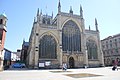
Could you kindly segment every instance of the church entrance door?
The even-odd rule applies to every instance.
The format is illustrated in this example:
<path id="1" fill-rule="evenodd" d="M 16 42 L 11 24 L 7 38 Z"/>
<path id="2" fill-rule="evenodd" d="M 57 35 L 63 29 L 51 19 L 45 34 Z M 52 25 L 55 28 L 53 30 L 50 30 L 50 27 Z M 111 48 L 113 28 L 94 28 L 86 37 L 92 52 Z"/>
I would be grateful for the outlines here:
<path id="1" fill-rule="evenodd" d="M 70 68 L 74 68 L 75 67 L 74 64 L 74 59 L 75 58 L 71 57 L 69 59 L 69 66 Z"/>

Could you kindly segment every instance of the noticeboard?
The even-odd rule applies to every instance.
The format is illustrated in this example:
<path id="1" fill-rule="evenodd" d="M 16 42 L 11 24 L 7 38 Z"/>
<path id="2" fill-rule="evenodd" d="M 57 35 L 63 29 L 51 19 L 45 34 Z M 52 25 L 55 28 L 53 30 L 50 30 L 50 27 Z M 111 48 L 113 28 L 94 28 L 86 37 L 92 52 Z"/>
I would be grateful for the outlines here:
<path id="1" fill-rule="evenodd" d="M 45 67 L 45 64 L 43 63 L 39 63 L 39 67 Z"/>

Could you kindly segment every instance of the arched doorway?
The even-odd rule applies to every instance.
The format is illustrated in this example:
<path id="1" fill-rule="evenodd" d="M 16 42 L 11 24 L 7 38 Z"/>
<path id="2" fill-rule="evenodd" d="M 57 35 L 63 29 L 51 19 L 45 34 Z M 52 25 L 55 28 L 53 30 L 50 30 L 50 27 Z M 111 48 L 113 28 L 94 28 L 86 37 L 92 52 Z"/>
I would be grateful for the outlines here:
<path id="1" fill-rule="evenodd" d="M 74 59 L 75 58 L 71 57 L 69 59 L 69 66 L 70 68 L 74 68 L 75 67 L 74 64 Z"/>

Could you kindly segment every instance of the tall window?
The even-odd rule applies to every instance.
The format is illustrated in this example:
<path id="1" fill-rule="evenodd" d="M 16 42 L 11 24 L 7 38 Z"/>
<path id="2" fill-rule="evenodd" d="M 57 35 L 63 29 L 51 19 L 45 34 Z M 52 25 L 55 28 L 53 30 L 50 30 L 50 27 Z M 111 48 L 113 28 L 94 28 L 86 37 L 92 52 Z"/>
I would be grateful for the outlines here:
<path id="1" fill-rule="evenodd" d="M 86 44 L 88 52 L 88 59 L 98 59 L 97 48 L 96 42 L 93 40 L 88 40 Z"/>
<path id="2" fill-rule="evenodd" d="M 41 38 L 43 39 L 40 39 L 39 52 L 39 58 L 46 59 L 56 59 L 57 57 L 57 44 L 53 36 L 49 35 L 46 35 Z"/>
<path id="3" fill-rule="evenodd" d="M 0 24 L 3 24 L 3 20 L 1 18 L 0 20 Z"/>
<path id="4" fill-rule="evenodd" d="M 0 40 L 2 40 L 2 34 L 3 36 L 2 31 L 2 30 L 0 30 Z"/>
<path id="5" fill-rule="evenodd" d="M 62 32 L 62 47 L 63 51 L 67 52 L 67 50 L 70 54 L 71 53 L 75 51 L 80 52 L 81 50 L 81 37 L 79 28 L 76 23 L 71 20 L 68 21 L 68 23 L 67 21 L 63 27 Z"/>

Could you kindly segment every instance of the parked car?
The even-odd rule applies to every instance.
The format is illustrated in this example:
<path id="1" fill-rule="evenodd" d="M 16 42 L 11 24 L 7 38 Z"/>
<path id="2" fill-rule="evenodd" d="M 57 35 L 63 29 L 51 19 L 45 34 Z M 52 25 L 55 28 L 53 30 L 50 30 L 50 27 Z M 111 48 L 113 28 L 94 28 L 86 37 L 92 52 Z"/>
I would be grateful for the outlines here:
<path id="1" fill-rule="evenodd" d="M 21 63 L 21 67 L 24 68 L 26 67 L 24 63 Z"/>
<path id="2" fill-rule="evenodd" d="M 14 63 L 13 65 L 12 63 L 12 68 L 25 68 L 25 64 L 23 63 Z"/>

